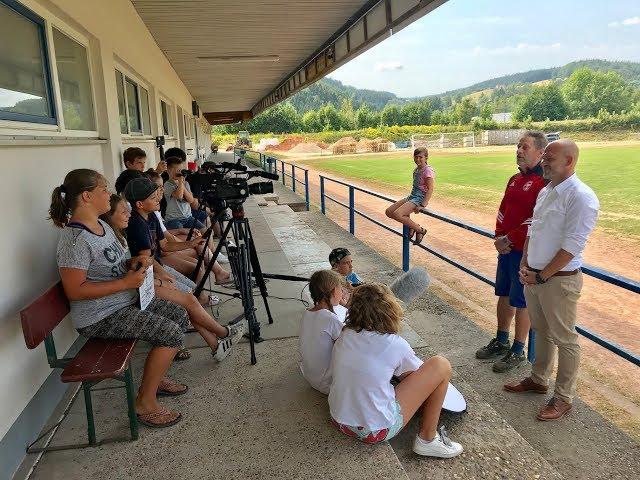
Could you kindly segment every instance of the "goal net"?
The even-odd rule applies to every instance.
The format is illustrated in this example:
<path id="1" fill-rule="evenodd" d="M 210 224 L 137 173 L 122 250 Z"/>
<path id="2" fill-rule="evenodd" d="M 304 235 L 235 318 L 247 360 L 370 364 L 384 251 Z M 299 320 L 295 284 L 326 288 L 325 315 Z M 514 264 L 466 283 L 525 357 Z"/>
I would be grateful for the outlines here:
<path id="1" fill-rule="evenodd" d="M 436 148 L 473 148 L 476 146 L 475 137 L 473 130 L 468 132 L 457 132 L 426 134 L 413 134 L 411 137 L 411 144 L 412 150 L 419 147 Z"/>

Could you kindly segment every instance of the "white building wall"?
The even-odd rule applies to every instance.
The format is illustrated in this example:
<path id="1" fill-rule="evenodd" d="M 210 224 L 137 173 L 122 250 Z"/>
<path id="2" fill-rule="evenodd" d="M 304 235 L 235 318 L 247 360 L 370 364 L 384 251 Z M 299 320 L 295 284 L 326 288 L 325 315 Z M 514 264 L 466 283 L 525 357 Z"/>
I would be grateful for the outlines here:
<path id="1" fill-rule="evenodd" d="M 0 439 L 2 439 L 51 371 L 47 363 L 43 345 L 32 352 L 25 347 L 18 312 L 59 278 L 55 262 L 55 249 L 59 233 L 46 218 L 52 189 L 62 183 L 65 173 L 76 168 L 92 168 L 103 172 L 111 183 L 122 169 L 121 152 L 129 146 L 139 146 L 148 153 L 148 166 L 154 166 L 159 159 L 153 138 L 161 133 L 160 97 L 171 103 L 175 136 L 167 139 L 165 148 L 182 145 L 195 156 L 195 139 L 181 137 L 176 130 L 178 123 L 176 106 L 191 117 L 191 96 L 141 20 L 129 0 L 22 0 L 22 4 L 46 20 L 49 31 L 52 25 L 78 35 L 79 41 L 85 40 L 91 69 L 97 132 L 89 133 L 65 131 L 58 127 L 30 125 L 0 120 L 0 163 L 3 171 L 0 177 L 0 224 L 4 226 L 0 239 L 0 250 L 3 254 L 3 264 L 0 276 L 0 381 Z M 115 68 L 122 69 L 148 87 L 152 134 L 146 137 L 121 135 L 119 126 Z M 58 352 L 61 356 L 78 336 L 66 321 L 56 330 Z M 210 140 L 204 139 L 202 145 L 207 146 Z"/>

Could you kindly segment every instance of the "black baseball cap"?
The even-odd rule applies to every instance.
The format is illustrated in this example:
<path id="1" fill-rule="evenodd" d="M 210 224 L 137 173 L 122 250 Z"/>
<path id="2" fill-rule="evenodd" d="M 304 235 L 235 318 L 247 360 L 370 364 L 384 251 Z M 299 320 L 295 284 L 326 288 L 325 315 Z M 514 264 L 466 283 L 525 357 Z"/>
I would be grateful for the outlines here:
<path id="1" fill-rule="evenodd" d="M 135 178 L 128 182 L 124 190 L 125 197 L 131 204 L 135 204 L 136 201 L 141 201 L 145 200 L 157 190 L 158 186 L 149 179 L 145 177 L 138 177 L 140 178 Z"/>
<path id="2" fill-rule="evenodd" d="M 329 256 L 329 261 L 332 267 L 333 267 L 343 259 L 347 256 L 351 255 L 348 249 L 344 248 L 336 248 L 331 251 L 331 252 Z"/>

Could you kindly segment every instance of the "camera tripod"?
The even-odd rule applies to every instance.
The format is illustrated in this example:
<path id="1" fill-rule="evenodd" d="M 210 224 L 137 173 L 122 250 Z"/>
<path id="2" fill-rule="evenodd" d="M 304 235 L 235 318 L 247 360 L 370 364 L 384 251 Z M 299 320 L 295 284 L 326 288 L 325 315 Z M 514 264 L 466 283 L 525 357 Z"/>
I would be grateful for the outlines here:
<path id="1" fill-rule="evenodd" d="M 253 293 L 253 276 L 263 299 L 269 324 L 273 324 L 273 320 L 267 298 L 268 294 L 248 220 L 245 216 L 242 201 L 228 201 L 228 205 L 231 209 L 232 215 L 222 233 L 221 237 L 205 270 L 205 274 L 196 287 L 193 295 L 198 296 L 204 291 L 213 292 L 213 290 L 205 288 L 205 284 L 212 270 L 215 260 L 226 242 L 227 237 L 231 232 L 236 246 L 227 246 L 228 257 L 235 284 L 238 294 L 230 294 L 223 292 L 216 292 L 235 297 L 240 297 L 243 305 L 243 312 L 229 323 L 234 324 L 246 319 L 248 323 L 248 334 L 250 346 L 251 364 L 256 365 L 255 344 L 263 341 L 260 331 L 260 324 L 256 317 Z M 212 225 L 208 228 L 203 237 L 205 241 L 204 246 L 208 245 L 215 224 L 220 224 L 225 215 L 224 209 L 212 216 L 211 221 Z M 197 274 L 205 259 L 207 248 L 199 256 L 193 276 Z"/>

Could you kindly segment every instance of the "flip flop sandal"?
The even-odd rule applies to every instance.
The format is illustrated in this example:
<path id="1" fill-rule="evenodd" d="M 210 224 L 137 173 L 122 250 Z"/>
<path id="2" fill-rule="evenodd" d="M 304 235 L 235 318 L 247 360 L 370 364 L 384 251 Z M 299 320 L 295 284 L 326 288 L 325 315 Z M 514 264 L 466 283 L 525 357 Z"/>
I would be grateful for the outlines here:
<path id="1" fill-rule="evenodd" d="M 164 428 L 172 426 L 181 421 L 182 415 L 178 412 L 171 411 L 165 408 L 163 408 L 157 411 L 145 414 L 137 414 L 138 423 L 153 428 Z"/>
<path id="2" fill-rule="evenodd" d="M 204 304 L 202 305 L 205 307 L 212 307 L 217 305 L 220 303 L 220 299 L 218 296 L 214 295 L 208 295 L 208 301 Z"/>
<path id="3" fill-rule="evenodd" d="M 188 349 L 184 348 L 186 349 L 179 350 L 176 354 L 174 358 L 174 361 L 183 361 L 188 359 L 192 356 L 191 355 Z"/>
<path id="4" fill-rule="evenodd" d="M 162 380 L 159 385 L 156 396 L 179 396 L 185 394 L 189 389 L 187 385 L 172 382 L 166 380 Z"/>
<path id="5" fill-rule="evenodd" d="M 411 239 L 412 239 L 415 233 L 415 230 L 414 230 L 410 228 L 408 234 L 408 238 Z"/>
<path id="6" fill-rule="evenodd" d="M 420 244 L 422 241 L 427 232 L 428 231 L 424 228 L 422 228 L 421 231 L 416 233 L 416 237 L 414 241 L 414 244 Z"/>

